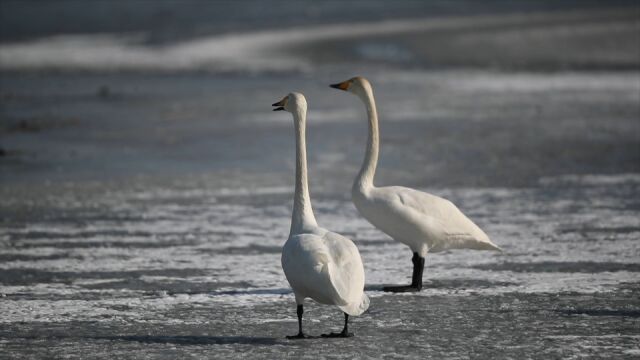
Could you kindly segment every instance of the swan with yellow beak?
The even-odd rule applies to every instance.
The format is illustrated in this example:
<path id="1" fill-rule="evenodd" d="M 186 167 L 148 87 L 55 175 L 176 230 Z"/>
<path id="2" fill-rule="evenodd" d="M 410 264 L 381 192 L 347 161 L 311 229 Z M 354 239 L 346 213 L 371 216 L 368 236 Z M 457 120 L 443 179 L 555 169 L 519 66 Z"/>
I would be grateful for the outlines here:
<path id="1" fill-rule="evenodd" d="M 372 87 L 369 81 L 363 77 L 356 77 L 330 86 L 334 88 L 354 94 L 365 104 L 368 122 L 368 138 L 364 161 L 352 187 L 352 199 L 360 214 L 372 224 L 395 240 L 408 246 L 413 252 L 412 262 L 413 266 L 412 281 L 410 285 L 384 287 L 384 291 L 395 292 L 408 292 L 421 291 L 423 284 L 422 279 L 426 254 L 432 252 L 438 252 L 451 249 L 468 249 L 501 251 L 478 226 L 467 217 L 451 202 L 437 196 L 405 187 L 397 186 L 376 187 L 373 182 L 377 165 L 379 149 L 379 141 L 378 116 Z"/>

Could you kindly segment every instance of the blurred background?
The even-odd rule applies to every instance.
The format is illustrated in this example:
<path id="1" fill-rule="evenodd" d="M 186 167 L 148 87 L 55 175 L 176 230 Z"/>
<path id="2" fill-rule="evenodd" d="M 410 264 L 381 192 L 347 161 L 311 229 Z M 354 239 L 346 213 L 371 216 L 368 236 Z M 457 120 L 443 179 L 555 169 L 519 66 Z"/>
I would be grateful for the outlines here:
<path id="1" fill-rule="evenodd" d="M 516 301 L 493 316 L 496 331 L 507 342 L 501 355 L 537 351 L 551 357 L 589 347 L 612 346 L 621 353 L 638 331 L 620 327 L 620 319 L 637 325 L 640 219 L 640 6 L 636 0 L 406 1 L 112 1 L 92 0 L 22 1 L 0 0 L 0 286 L 2 345 L 18 353 L 48 351 L 54 356 L 102 344 L 96 351 L 130 350 L 149 342 L 164 352 L 164 342 L 183 343 L 172 338 L 117 338 L 112 331 L 137 337 L 150 321 L 162 334 L 203 334 L 203 325 L 222 335 L 245 336 L 250 323 L 255 336 L 292 331 L 291 296 L 279 264 L 280 249 L 288 233 L 295 160 L 292 122 L 288 113 L 272 112 L 270 105 L 292 91 L 304 92 L 309 103 L 308 148 L 311 193 L 319 223 L 353 238 L 363 254 L 368 284 L 397 283 L 408 276 L 409 251 L 361 220 L 350 201 L 350 186 L 363 158 L 367 135 L 364 107 L 357 98 L 327 86 L 360 74 L 372 82 L 381 118 L 381 153 L 376 185 L 408 185 L 451 199 L 505 249 L 505 255 L 457 251 L 427 258 L 425 297 L 443 295 L 438 314 L 446 316 L 452 296 L 463 293 L 490 308 L 511 300 L 495 296 L 513 296 Z M 553 308 L 551 304 L 580 302 L 582 294 L 590 294 L 589 310 L 619 304 L 628 311 L 600 321 L 597 331 L 628 334 L 596 344 L 580 338 L 578 327 L 594 328 L 590 318 L 559 318 L 558 335 L 575 334 L 571 340 L 559 337 L 538 344 L 525 325 L 546 314 L 522 313 L 514 323 L 510 309 Z M 371 357 L 412 337 L 379 336 L 377 324 L 394 324 L 393 310 L 361 321 L 365 338 L 382 345 Z M 31 334 L 64 334 L 70 321 L 77 324 L 63 348 L 51 342 L 33 344 Z M 242 311 L 246 306 L 291 322 L 258 323 Z M 487 320 L 471 314 L 461 339 L 470 337 Z M 455 335 L 429 338 L 442 346 L 433 356 L 453 356 L 446 347 Z M 382 294 L 372 293 L 382 310 L 413 298 L 386 303 Z M 430 325 L 447 324 L 447 319 L 431 314 Z M 237 351 L 233 341 L 221 345 L 220 351 Z M 459 343 L 460 354 L 470 354 L 469 344 Z"/>
<path id="2" fill-rule="evenodd" d="M 637 172 L 640 165 L 638 137 L 639 85 L 638 5 L 633 1 L 452 1 L 401 1 L 390 7 L 385 1 L 345 2 L 278 1 L 266 7 L 261 2 L 153 1 L 114 2 L 73 0 L 46 2 L 1 1 L 0 10 L 1 174 L 3 183 L 79 180 L 109 180 L 133 176 L 169 177 L 239 171 L 252 182 L 268 183 L 267 174 L 278 177 L 277 184 L 289 181 L 292 164 L 290 118 L 269 112 L 269 105 L 292 90 L 306 93 L 310 104 L 310 166 L 320 171 L 314 180 L 337 179 L 333 185 L 348 190 L 351 177 L 360 163 L 366 134 L 361 103 L 327 88 L 327 84 L 359 75 L 372 79 L 382 117 L 383 146 L 381 179 L 394 176 L 413 185 L 530 185 L 547 175 Z"/>

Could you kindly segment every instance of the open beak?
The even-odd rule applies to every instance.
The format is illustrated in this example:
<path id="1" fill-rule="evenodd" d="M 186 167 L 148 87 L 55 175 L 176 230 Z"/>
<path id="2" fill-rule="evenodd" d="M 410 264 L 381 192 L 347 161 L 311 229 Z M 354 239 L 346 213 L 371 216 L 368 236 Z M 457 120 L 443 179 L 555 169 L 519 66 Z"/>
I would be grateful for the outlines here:
<path id="1" fill-rule="evenodd" d="M 280 101 L 273 104 L 271 105 L 277 107 L 272 110 L 274 111 L 281 111 L 285 110 L 284 107 L 284 106 L 286 102 L 286 97 Z"/>
<path id="2" fill-rule="evenodd" d="M 350 80 L 349 82 L 348 80 L 343 82 L 335 84 L 331 84 L 330 87 L 345 91 L 347 91 L 350 85 Z"/>

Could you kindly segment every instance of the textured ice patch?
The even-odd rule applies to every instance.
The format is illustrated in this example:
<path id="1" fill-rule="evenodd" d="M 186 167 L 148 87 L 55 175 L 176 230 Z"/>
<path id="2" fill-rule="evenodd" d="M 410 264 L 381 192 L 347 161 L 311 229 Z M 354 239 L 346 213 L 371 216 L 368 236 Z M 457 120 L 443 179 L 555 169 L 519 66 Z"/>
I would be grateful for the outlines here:
<path id="1" fill-rule="evenodd" d="M 2 301 L 10 310 L 0 321 L 13 322 L 23 318 L 46 322 L 67 319 L 109 321 L 215 321 L 196 311 L 199 306 L 209 305 L 251 308 L 262 304 L 293 303 L 293 296 L 280 265 L 280 252 L 289 230 L 290 213 L 289 188 L 233 189 L 198 190 L 161 190 L 112 193 L 93 200 L 102 210 L 86 212 L 80 203 L 68 200 L 56 204 L 74 215 L 71 222 L 63 215 L 34 220 L 22 227 L 0 230 L 8 240 L 1 245 L 5 251 L 0 264 Z M 572 186 L 567 189 L 566 180 L 547 179 L 542 187 L 519 189 L 492 188 L 424 189 L 451 200 L 483 228 L 495 242 L 505 249 L 504 253 L 459 250 L 427 255 L 424 276 L 425 289 L 420 293 L 400 295 L 421 297 L 514 294 L 592 294 L 613 291 L 638 280 L 640 247 L 637 240 L 640 227 L 637 212 L 637 200 L 631 196 L 640 183 L 638 176 L 624 174 L 617 177 L 569 177 Z M 314 206 L 321 225 L 353 239 L 360 251 L 366 271 L 366 291 L 373 299 L 387 296 L 380 290 L 383 285 L 409 283 L 411 268 L 411 250 L 389 238 L 360 217 L 348 198 L 326 197 L 319 191 Z M 188 319 L 161 319 L 164 312 L 195 311 Z M 137 216 L 112 217 L 112 209 L 124 210 Z"/>

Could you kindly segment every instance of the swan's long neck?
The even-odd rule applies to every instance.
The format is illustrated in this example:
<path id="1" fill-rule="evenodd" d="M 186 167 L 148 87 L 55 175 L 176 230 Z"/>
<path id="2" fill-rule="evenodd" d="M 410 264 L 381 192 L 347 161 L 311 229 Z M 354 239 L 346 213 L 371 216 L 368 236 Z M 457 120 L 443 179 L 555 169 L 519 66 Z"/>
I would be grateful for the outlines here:
<path id="1" fill-rule="evenodd" d="M 366 151 L 364 160 L 360 170 L 353 184 L 353 189 L 362 192 L 373 187 L 373 182 L 378 160 L 379 144 L 379 140 L 378 117 L 374 97 L 371 89 L 369 87 L 362 98 L 363 102 L 365 103 L 368 120 L 368 138 Z"/>
<path id="2" fill-rule="evenodd" d="M 317 225 L 311 205 L 308 187 L 307 162 L 306 151 L 306 137 L 305 133 L 306 123 L 306 111 L 299 110 L 293 113 L 294 118 L 296 145 L 296 172 L 294 201 L 290 234 L 299 234 L 312 227 L 318 226 Z"/>

